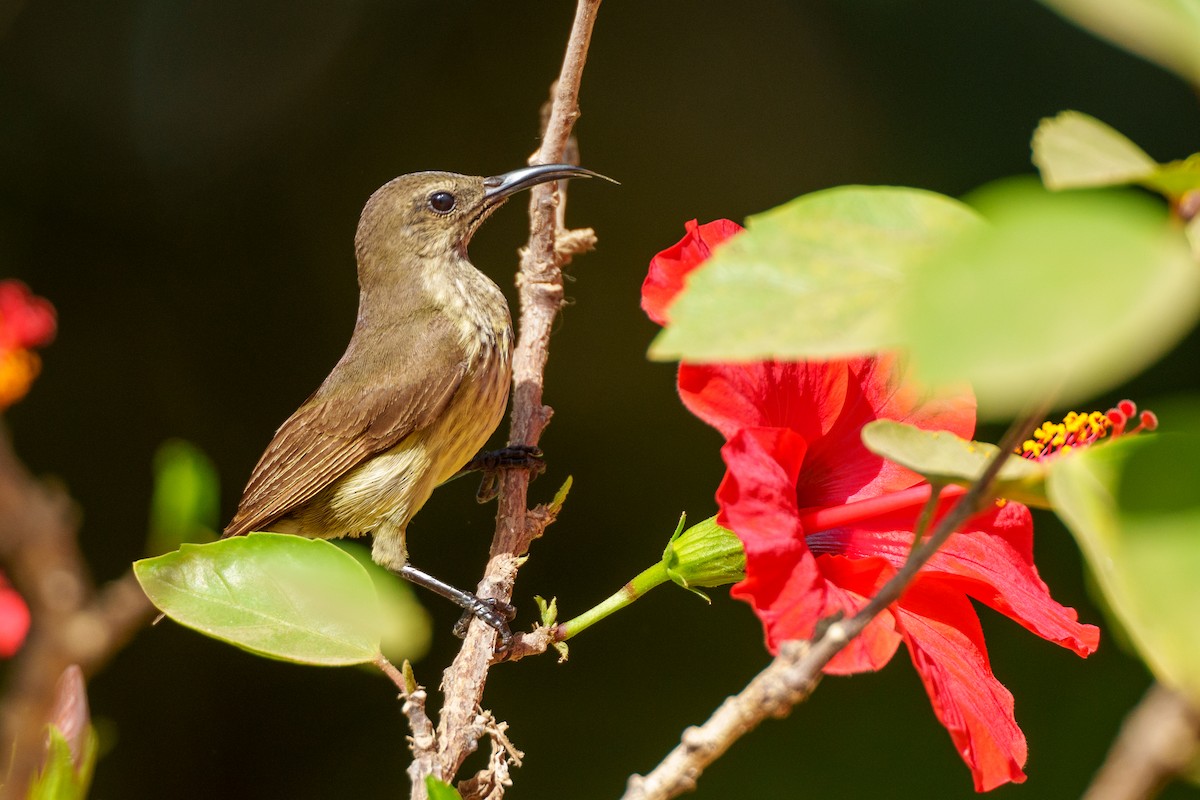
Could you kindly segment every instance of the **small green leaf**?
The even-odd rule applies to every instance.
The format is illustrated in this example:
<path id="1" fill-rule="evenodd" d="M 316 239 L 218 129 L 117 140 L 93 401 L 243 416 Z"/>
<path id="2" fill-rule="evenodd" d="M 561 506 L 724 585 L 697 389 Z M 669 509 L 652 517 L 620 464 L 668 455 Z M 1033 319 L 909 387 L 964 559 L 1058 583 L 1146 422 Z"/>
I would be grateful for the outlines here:
<path id="1" fill-rule="evenodd" d="M 557 603 L 557 598 L 553 597 L 547 602 L 544 598 L 539 595 L 535 595 L 534 599 L 539 612 L 540 624 L 546 627 L 556 625 L 558 612 Z"/>
<path id="2" fill-rule="evenodd" d="M 535 602 L 539 611 L 540 624 L 547 629 L 558 625 L 558 616 L 557 597 L 553 598 L 548 602 L 540 596 L 535 596 Z M 564 641 L 552 642 L 552 646 L 560 653 L 559 663 L 569 660 L 569 647 Z"/>
<path id="3" fill-rule="evenodd" d="M 897 302 L 903 306 L 902 321 L 918 373 L 932 385 L 968 379 L 978 396 L 981 415 L 996 418 L 1020 413 L 1031 398 L 1056 397 L 1057 404 L 1071 404 L 1119 384 L 1157 359 L 1194 324 L 1200 305 L 1200 273 L 1177 226 L 1171 224 L 1161 203 L 1127 190 L 1050 193 L 1032 181 L 1008 181 L 992 185 L 973 198 L 992 225 L 955 243 L 914 273 Z"/>
<path id="4" fill-rule="evenodd" d="M 426 788 L 429 800 L 462 800 L 461 796 L 458 791 L 449 785 L 431 775 L 425 778 Z"/>
<path id="5" fill-rule="evenodd" d="M 1052 118 L 1043 119 L 1034 133 L 1032 144 L 1033 160 L 1041 172 L 1042 179 L 1047 188 L 1054 190 L 1118 185 L 1139 182 L 1153 175 L 1158 170 L 1158 164 L 1136 144 L 1108 125 L 1086 114 L 1076 111 L 1065 111 Z"/>
<path id="6" fill-rule="evenodd" d="M 552 500 L 548 505 L 548 510 L 553 514 L 558 514 L 563 506 L 573 484 L 573 476 L 567 476 L 567 478 L 557 491 Z"/>
<path id="7" fill-rule="evenodd" d="M 27 796 L 28 800 L 85 800 L 90 783 L 98 749 L 96 734 L 89 727 L 84 749 L 78 767 L 74 762 L 69 743 L 61 731 L 51 724 L 48 728 L 48 746 L 43 767 L 31 785 Z"/>
<path id="8" fill-rule="evenodd" d="M 404 690 L 406 694 L 410 695 L 417 691 L 419 687 L 410 661 L 406 660 L 403 661 L 401 670 L 404 684 Z"/>
<path id="9" fill-rule="evenodd" d="M 813 193 L 748 219 L 748 230 L 716 249 L 711 259 L 689 276 L 686 286 L 670 308 L 671 322 L 650 347 L 651 359 L 709 361 L 773 358 L 820 358 L 857 354 L 895 345 L 895 304 L 890 302 L 912 267 L 957 237 L 981 225 L 976 213 L 956 200 L 931 192 L 909 188 L 848 186 Z"/>
<path id="10" fill-rule="evenodd" d="M 184 545 L 179 551 L 134 563 L 135 574 L 152 603 L 180 624 L 260 655 L 299 663 L 332 666 L 370 662 L 379 654 L 382 625 L 380 604 L 370 577 L 356 560 L 328 542 L 283 534 L 254 533 L 203 545 Z"/>
<path id="11" fill-rule="evenodd" d="M 920 474 L 933 484 L 954 484 L 969 486 L 980 477 L 999 451 L 995 445 L 963 439 L 947 431 L 927 431 L 905 423 L 880 419 L 863 426 L 861 437 L 866 447 L 874 453 Z M 1014 455 L 1010 456 L 1000 471 L 991 495 L 1041 507 L 1048 506 L 1044 488 L 1045 470 L 1042 464 Z"/>
<path id="12" fill-rule="evenodd" d="M 186 441 L 175 439 L 161 445 L 154 457 L 154 489 L 151 503 L 148 551 L 155 554 L 175 550 L 184 542 L 212 541 L 219 517 L 219 485 L 217 473 L 210 459 L 199 449 Z"/>
<path id="13" fill-rule="evenodd" d="M 1195 477 L 1200 474 L 1200 435 L 1194 431 L 1186 433 L 1163 433 L 1121 438 L 1052 460 L 1046 488 L 1055 509 L 1075 536 L 1111 610 L 1117 615 L 1144 660 L 1160 681 L 1185 693 L 1194 704 L 1200 703 L 1200 586 L 1200 495 L 1195 488 Z"/>
<path id="14" fill-rule="evenodd" d="M 1200 187 L 1200 155 L 1160 165 L 1129 139 L 1101 121 L 1077 111 L 1064 111 L 1055 117 L 1042 120 L 1034 134 L 1032 146 L 1034 163 L 1039 167 L 1044 185 L 1053 190 L 1102 187 L 1137 184 L 1174 199 Z"/>
<path id="15" fill-rule="evenodd" d="M 1044 4 L 1071 21 L 1114 44 L 1172 71 L 1194 85 L 1200 86 L 1200 7 L 1192 0 L 1041 0 Z"/>

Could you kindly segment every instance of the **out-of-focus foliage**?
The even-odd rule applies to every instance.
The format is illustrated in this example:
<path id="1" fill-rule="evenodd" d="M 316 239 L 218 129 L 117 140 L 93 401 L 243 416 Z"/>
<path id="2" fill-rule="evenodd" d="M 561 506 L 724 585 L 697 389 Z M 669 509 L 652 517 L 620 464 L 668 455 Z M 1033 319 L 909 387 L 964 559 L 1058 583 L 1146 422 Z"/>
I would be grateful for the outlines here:
<path id="1" fill-rule="evenodd" d="M 775 358 L 815 358 L 845 356 L 897 345 L 897 293 L 914 268 L 961 235 L 980 226 L 976 213 L 957 201 L 928 191 L 901 188 L 846 186 L 809 194 L 747 220 L 747 230 L 717 248 L 712 258 L 688 278 L 685 289 L 670 307 L 671 322 L 653 343 L 650 356 L 659 359 L 681 358 L 692 361 L 730 361 Z"/>
<path id="2" fill-rule="evenodd" d="M 186 542 L 212 541 L 219 523 L 219 482 L 215 467 L 207 456 L 197 446 L 182 440 L 174 439 L 166 442 L 160 447 L 154 458 L 154 490 L 151 501 L 148 552 L 158 554 L 177 549 Z"/>
<path id="3" fill-rule="evenodd" d="M 1042 0 L 1043 3 L 1068 19 L 1115 44 L 1139 55 L 1175 73 L 1194 85 L 1200 86 L 1200 5 L 1193 0 Z"/>

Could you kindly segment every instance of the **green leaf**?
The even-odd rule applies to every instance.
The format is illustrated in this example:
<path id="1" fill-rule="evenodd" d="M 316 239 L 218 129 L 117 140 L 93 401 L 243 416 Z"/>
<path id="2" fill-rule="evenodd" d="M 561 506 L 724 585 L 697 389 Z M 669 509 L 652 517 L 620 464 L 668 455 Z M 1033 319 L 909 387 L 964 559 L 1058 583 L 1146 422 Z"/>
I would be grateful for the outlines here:
<path id="1" fill-rule="evenodd" d="M 462 800 L 461 796 L 456 789 L 435 777 L 430 775 L 425 778 L 426 788 L 429 800 Z"/>
<path id="2" fill-rule="evenodd" d="M 419 659 L 427 653 L 432 640 L 432 621 L 427 610 L 421 603 L 409 583 L 372 560 L 369 547 L 353 540 L 340 540 L 335 545 L 351 555 L 366 571 L 371 578 L 380 601 L 382 615 L 381 648 L 384 656 L 394 663 Z"/>
<path id="3" fill-rule="evenodd" d="M 1200 703 L 1200 580 L 1200 494 L 1195 491 L 1195 478 L 1200 472 L 1200 434 L 1194 432 L 1128 436 L 1052 460 L 1046 488 L 1054 507 L 1077 540 L 1110 608 L 1119 618 L 1138 651 L 1159 680 L 1186 693 L 1194 704 Z"/>
<path id="4" fill-rule="evenodd" d="M 978 479 L 1000 450 L 995 445 L 963 439 L 948 431 L 927 431 L 905 423 L 881 419 L 870 422 L 862 428 L 861 437 L 865 446 L 874 453 L 920 474 L 933 484 L 955 484 L 968 486 Z M 1000 471 L 991 495 L 1041 507 L 1048 506 L 1044 488 L 1045 470 L 1043 464 L 1015 455 L 1010 455 Z"/>
<path id="5" fill-rule="evenodd" d="M 94 731 L 89 727 L 79 765 L 75 764 L 68 741 L 59 728 L 51 724 L 48 728 L 48 746 L 43 767 L 31 785 L 27 796 L 28 800 L 82 800 L 86 798 L 94 767 L 98 748 Z"/>
<path id="6" fill-rule="evenodd" d="M 1051 9 L 1092 33 L 1167 69 L 1195 85 L 1200 85 L 1200 6 L 1193 0 L 1041 0 Z"/>
<path id="7" fill-rule="evenodd" d="M 175 550 L 184 542 L 209 541 L 214 538 L 219 516 L 219 485 L 217 473 L 210 459 L 199 449 L 186 441 L 175 439 L 161 445 L 154 458 L 154 489 L 151 503 L 148 551 L 155 554 Z"/>
<path id="8" fill-rule="evenodd" d="M 573 476 L 568 475 L 564 482 L 556 492 L 550 503 L 546 506 L 549 513 L 556 515 L 560 512 L 571 489 L 573 484 Z"/>
<path id="9" fill-rule="evenodd" d="M 964 233 L 980 227 L 978 215 L 958 201 L 930 192 L 907 188 L 846 186 L 806 195 L 748 220 L 748 230 L 716 249 L 711 259 L 689 276 L 686 286 L 670 308 L 671 322 L 651 346 L 650 358 L 665 360 L 680 358 L 696 361 L 835 357 L 861 353 L 895 345 L 896 307 L 890 300 L 913 267 Z"/>
<path id="10" fill-rule="evenodd" d="M 379 601 L 370 577 L 359 563 L 329 542 L 273 533 L 254 533 L 203 545 L 184 545 L 179 551 L 134 563 L 134 571 L 148 597 L 160 610 L 182 625 L 260 655 L 299 663 L 332 666 L 371 662 L 380 652 L 382 621 Z"/>
<path id="11" fill-rule="evenodd" d="M 1139 184 L 1174 200 L 1200 187 L 1200 155 L 1160 165 L 1129 139 L 1099 120 L 1077 111 L 1064 111 L 1055 117 L 1042 120 L 1033 137 L 1033 159 L 1047 188 L 1057 190 Z"/>
<path id="12" fill-rule="evenodd" d="M 1045 186 L 1053 190 L 1119 185 L 1142 181 L 1157 172 L 1158 164 L 1136 144 L 1103 122 L 1077 111 L 1065 111 L 1052 118 L 1043 119 L 1034 133 L 1032 144 L 1033 160 L 1039 169 Z"/>
<path id="13" fill-rule="evenodd" d="M 1200 274 L 1177 227 L 1170 224 L 1163 204 L 1130 191 L 1050 193 L 1032 181 L 1009 181 L 991 185 L 974 199 L 992 225 L 951 245 L 914 273 L 898 301 L 904 309 L 902 320 L 918 373 L 932 385 L 967 379 L 976 391 L 982 416 L 1003 417 L 1020 413 L 1032 398 L 1055 396 L 1059 404 L 1070 404 L 1121 383 L 1159 357 L 1193 325 L 1200 305 Z"/>

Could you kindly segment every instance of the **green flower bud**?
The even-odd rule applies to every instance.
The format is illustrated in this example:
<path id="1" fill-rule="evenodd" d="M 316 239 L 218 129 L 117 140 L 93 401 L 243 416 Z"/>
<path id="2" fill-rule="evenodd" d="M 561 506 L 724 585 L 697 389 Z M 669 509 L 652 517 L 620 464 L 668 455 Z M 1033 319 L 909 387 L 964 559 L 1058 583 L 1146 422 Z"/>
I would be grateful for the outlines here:
<path id="1" fill-rule="evenodd" d="M 662 555 L 662 563 L 670 579 L 682 587 L 708 599 L 697 587 L 714 587 L 734 583 L 745 578 L 745 556 L 742 543 L 734 533 L 717 524 L 715 515 L 683 531 L 685 517 L 681 516 L 678 526 Z"/>

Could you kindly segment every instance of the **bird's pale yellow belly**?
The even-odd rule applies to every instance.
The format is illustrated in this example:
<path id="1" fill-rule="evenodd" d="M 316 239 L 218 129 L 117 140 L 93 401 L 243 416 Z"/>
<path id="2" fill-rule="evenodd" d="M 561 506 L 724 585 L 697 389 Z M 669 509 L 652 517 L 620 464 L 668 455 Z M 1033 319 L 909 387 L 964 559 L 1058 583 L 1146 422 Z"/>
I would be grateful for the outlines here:
<path id="1" fill-rule="evenodd" d="M 428 500 L 434 488 L 453 476 L 481 449 L 504 416 L 511 377 L 511 362 L 508 340 L 496 346 L 484 346 L 476 356 L 482 362 L 465 371 L 467 375 L 445 411 L 432 424 L 408 436 L 392 448 L 362 463 L 323 491 L 309 503 L 271 526 L 272 530 L 318 538 L 354 537 L 373 533 L 373 560 L 389 568 L 398 569 L 408 561 L 404 533 L 410 520 Z"/>

